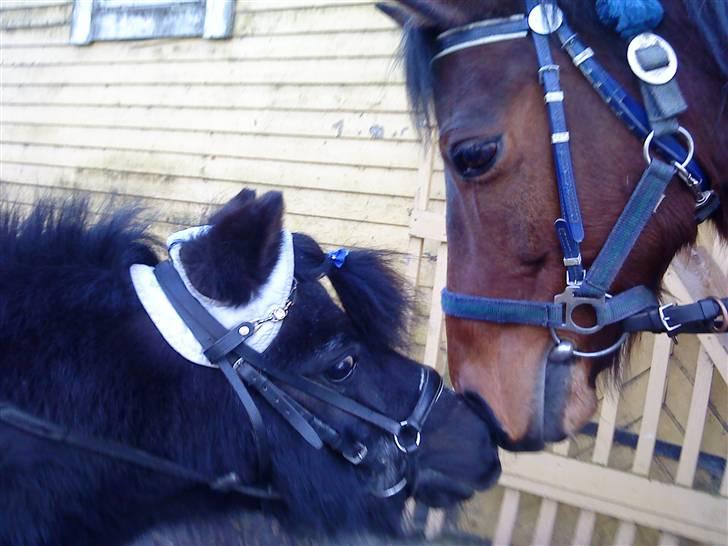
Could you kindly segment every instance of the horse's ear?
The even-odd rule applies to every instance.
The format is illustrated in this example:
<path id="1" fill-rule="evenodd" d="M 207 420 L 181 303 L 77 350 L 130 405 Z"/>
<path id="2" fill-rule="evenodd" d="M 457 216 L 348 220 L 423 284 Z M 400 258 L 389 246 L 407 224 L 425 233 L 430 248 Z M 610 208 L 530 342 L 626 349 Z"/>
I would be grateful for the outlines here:
<path id="1" fill-rule="evenodd" d="M 465 22 L 462 11 L 451 3 L 431 0 L 398 0 L 396 4 L 389 2 L 381 2 L 376 4 L 377 8 L 397 22 L 402 28 L 409 27 L 422 28 L 443 27 L 461 24 Z"/>
<path id="2" fill-rule="evenodd" d="M 242 190 L 223 206 L 210 216 L 207 223 L 210 224 L 215 224 L 220 222 L 225 217 L 241 209 L 248 201 L 255 199 L 256 195 L 256 191 L 246 188 Z"/>
<path id="3" fill-rule="evenodd" d="M 280 253 L 282 219 L 284 207 L 281 192 L 270 192 L 255 200 L 255 192 L 241 193 L 245 201 L 234 209 L 229 210 L 218 219 L 207 233 L 184 244 L 181 251 L 181 258 L 189 279 L 197 290 L 206 296 L 229 305 L 241 305 L 247 303 L 259 288 L 269 277 Z"/>

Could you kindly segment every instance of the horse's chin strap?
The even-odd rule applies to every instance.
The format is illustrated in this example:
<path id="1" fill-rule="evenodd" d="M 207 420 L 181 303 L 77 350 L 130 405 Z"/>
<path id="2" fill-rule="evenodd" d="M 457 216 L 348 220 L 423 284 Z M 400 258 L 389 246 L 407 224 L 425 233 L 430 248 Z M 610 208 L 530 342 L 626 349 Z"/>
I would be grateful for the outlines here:
<path id="1" fill-rule="evenodd" d="M 645 109 L 623 89 L 594 58 L 593 51 L 581 43 L 555 4 L 544 4 L 537 0 L 526 0 L 528 15 L 476 23 L 448 31 L 438 37 L 439 51 L 432 60 L 438 59 L 458 50 L 496 41 L 521 38 L 531 33 L 539 65 L 539 73 L 551 127 L 551 139 L 562 218 L 556 219 L 555 226 L 563 252 L 567 287 L 552 303 L 471 296 L 443 289 L 442 304 L 445 314 L 461 318 L 550 327 L 559 356 L 603 357 L 619 349 L 630 332 L 644 330 L 669 333 L 725 331 L 728 327 L 727 299 L 709 298 L 690 305 L 660 305 L 652 291 L 642 285 L 613 296 L 608 291 L 641 233 L 660 204 L 667 186 L 676 175 L 684 181 L 696 200 L 695 219 L 699 223 L 711 216 L 719 206 L 719 199 L 695 160 L 692 136 L 677 123 L 677 116 L 687 108 L 674 77 L 677 69 L 677 58 L 666 40 L 649 33 L 640 34 L 629 44 L 628 57 L 630 67 L 640 80 Z M 602 98 L 635 135 L 644 140 L 643 153 L 648 165 L 603 247 L 588 270 L 583 267 L 580 247 L 584 234 L 575 183 L 558 65 L 553 61 L 548 36 L 554 33 L 573 62 Z M 624 333 L 613 345 L 595 352 L 579 352 L 558 337 L 557 329 L 590 335 L 612 324 L 621 324 Z M 578 324 L 571 314 L 582 305 L 592 308 L 597 322 L 588 326 Z M 649 157 L 652 143 L 669 162 Z"/>

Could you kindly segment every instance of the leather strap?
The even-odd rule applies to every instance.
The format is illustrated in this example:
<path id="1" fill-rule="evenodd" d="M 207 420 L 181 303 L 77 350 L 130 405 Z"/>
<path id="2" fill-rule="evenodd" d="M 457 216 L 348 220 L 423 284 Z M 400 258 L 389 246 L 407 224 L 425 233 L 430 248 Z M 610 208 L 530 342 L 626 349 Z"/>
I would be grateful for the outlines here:
<path id="1" fill-rule="evenodd" d="M 17 430 L 42 439 L 56 442 L 101 455 L 159 473 L 178 478 L 197 484 L 204 485 L 215 491 L 224 492 L 234 492 L 249 497 L 266 500 L 280 500 L 281 496 L 269 487 L 250 486 L 240 483 L 238 475 L 232 472 L 220 476 L 210 477 L 191 469 L 182 466 L 175 462 L 117 442 L 102 439 L 79 433 L 57 424 L 30 414 L 4 401 L 0 401 L 0 422 Z"/>
<path id="2" fill-rule="evenodd" d="M 715 331 L 715 325 L 717 320 L 722 318 L 723 312 L 715 298 L 706 298 L 694 303 L 682 305 L 669 305 L 658 307 L 654 307 L 624 319 L 623 326 L 626 331 L 647 331 L 657 333 L 667 333 L 672 336 L 684 333 L 709 333 Z M 720 300 L 724 307 L 728 307 L 728 297 Z"/>
<path id="3" fill-rule="evenodd" d="M 155 267 L 155 275 L 166 296 L 177 312 L 193 333 L 204 350 L 215 345 L 216 339 L 224 336 L 227 330 L 215 320 L 189 292 L 171 262 L 165 261 Z M 270 473 L 270 457 L 264 423 L 261 414 L 247 389 L 233 369 L 231 363 L 224 358 L 216 362 L 241 402 L 251 424 L 251 428 L 258 461 L 259 480 L 263 482 L 268 480 Z"/>

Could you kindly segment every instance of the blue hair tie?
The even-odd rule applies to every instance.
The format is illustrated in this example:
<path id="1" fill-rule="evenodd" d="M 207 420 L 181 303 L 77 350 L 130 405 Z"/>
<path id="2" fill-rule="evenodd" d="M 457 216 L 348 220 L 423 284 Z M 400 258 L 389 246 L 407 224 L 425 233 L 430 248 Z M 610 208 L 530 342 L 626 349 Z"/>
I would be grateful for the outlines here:
<path id="1" fill-rule="evenodd" d="M 337 269 L 341 269 L 344 265 L 347 257 L 349 254 L 349 250 L 345 248 L 340 248 L 339 250 L 333 251 L 328 254 L 328 257 L 331 262 Z"/>
<path id="2" fill-rule="evenodd" d="M 596 10 L 601 23 L 616 31 L 623 39 L 630 39 L 643 32 L 654 29 L 661 21 L 664 14 L 664 11 L 659 0 L 596 0 Z"/>

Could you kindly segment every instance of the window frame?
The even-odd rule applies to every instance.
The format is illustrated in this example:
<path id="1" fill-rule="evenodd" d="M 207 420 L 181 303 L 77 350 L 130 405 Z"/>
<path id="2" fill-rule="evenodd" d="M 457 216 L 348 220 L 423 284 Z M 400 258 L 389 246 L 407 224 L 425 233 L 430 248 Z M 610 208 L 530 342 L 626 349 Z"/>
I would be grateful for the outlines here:
<path id="1" fill-rule="evenodd" d="M 71 43 L 77 45 L 85 45 L 98 41 L 112 41 L 183 37 L 201 37 L 207 39 L 223 39 L 232 36 L 235 0 L 136 0 L 97 0 L 74 0 L 71 24 Z"/>

